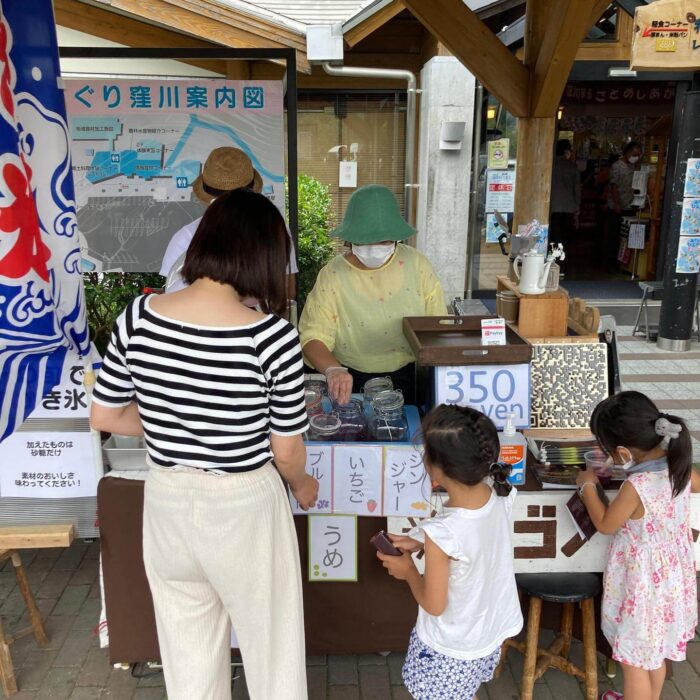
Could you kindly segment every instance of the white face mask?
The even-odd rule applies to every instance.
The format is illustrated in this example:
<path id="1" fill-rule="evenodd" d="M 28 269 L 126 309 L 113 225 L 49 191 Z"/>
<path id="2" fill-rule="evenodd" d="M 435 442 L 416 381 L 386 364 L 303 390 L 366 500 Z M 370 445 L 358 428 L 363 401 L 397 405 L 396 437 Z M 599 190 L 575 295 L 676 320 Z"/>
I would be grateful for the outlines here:
<path id="1" fill-rule="evenodd" d="M 628 162 L 631 164 L 636 164 L 639 160 L 639 156 L 631 156 L 628 158 Z"/>
<path id="2" fill-rule="evenodd" d="M 352 244 L 352 252 L 359 261 L 368 268 L 373 269 L 378 268 L 385 264 L 392 256 L 397 245 L 393 242 L 388 244 L 364 245 L 358 245 Z"/>

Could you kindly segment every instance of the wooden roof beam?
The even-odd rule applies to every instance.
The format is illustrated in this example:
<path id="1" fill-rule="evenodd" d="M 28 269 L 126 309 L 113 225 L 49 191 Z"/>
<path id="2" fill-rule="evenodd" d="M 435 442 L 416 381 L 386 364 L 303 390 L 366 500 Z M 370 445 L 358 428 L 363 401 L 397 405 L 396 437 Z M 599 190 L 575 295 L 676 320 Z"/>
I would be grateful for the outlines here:
<path id="1" fill-rule="evenodd" d="M 405 8 L 403 0 L 393 0 L 380 10 L 347 30 L 344 34 L 344 40 L 350 47 L 354 47 L 358 43 L 374 32 L 402 12 Z"/>
<path id="2" fill-rule="evenodd" d="M 528 0 L 527 7 L 524 61 L 532 69 L 531 84 L 531 98 L 529 114 L 535 117 L 554 117 L 564 89 L 580 46 L 588 31 L 609 4 L 609 0 Z"/>
<path id="3" fill-rule="evenodd" d="M 520 117 L 528 115 L 529 72 L 525 67 L 462 0 L 402 0 L 409 10 L 440 42 L 446 46 L 506 108 L 514 116 Z"/>
<path id="4" fill-rule="evenodd" d="M 297 71 L 308 74 L 311 69 L 305 54 L 305 41 L 303 37 L 296 37 L 293 41 L 287 36 L 288 30 L 261 19 L 253 19 L 257 27 L 253 27 L 251 18 L 231 12 L 231 16 L 223 20 L 221 13 L 216 11 L 209 5 L 191 0 L 97 0 L 101 5 L 105 5 L 110 11 L 124 13 L 130 17 L 135 18 L 218 45 L 234 48 L 295 48 L 297 52 Z"/>
<path id="5" fill-rule="evenodd" d="M 134 48 L 145 48 L 165 46 L 176 48 L 214 48 L 215 44 L 199 40 L 192 37 L 153 25 L 74 0 L 54 0 L 54 8 L 57 24 L 61 26 Z M 218 60 L 183 60 L 183 63 L 226 75 L 226 62 Z"/>

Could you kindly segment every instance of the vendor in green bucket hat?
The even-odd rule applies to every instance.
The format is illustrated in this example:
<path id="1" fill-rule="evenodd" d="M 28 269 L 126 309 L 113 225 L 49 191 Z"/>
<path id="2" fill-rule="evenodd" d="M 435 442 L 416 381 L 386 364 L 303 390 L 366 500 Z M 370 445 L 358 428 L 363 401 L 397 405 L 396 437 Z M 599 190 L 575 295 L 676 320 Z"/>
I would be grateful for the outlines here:
<path id="1" fill-rule="evenodd" d="M 367 381 L 376 377 L 391 377 L 395 389 L 402 389 L 407 404 L 415 403 L 415 359 L 402 330 L 403 318 L 407 316 L 439 316 L 447 313 L 443 289 L 429 261 L 414 248 L 402 243 L 417 232 L 402 217 L 394 194 L 386 186 L 368 185 L 357 190 L 349 200 L 343 222 L 331 234 L 350 244 L 350 251 L 331 260 L 321 271 L 304 307 L 299 326 L 301 341 L 306 361 L 326 376 L 330 397 L 339 404 L 348 403 L 352 392 L 359 392 Z"/>

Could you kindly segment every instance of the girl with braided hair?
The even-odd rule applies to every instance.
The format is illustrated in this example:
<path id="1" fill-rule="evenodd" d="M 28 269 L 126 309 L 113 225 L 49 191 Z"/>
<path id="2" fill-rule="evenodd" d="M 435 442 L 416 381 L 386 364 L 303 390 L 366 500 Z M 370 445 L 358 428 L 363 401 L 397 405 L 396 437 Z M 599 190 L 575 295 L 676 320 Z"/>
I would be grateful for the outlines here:
<path id="1" fill-rule="evenodd" d="M 377 555 L 391 576 L 407 582 L 419 606 L 418 620 L 412 634 L 403 672 L 404 684 L 415 700 L 472 700 L 481 684 L 490 680 L 498 663 L 502 641 L 519 634 L 523 623 L 514 575 L 511 536 L 511 515 L 516 491 L 507 481 L 511 465 L 498 464 L 499 444 L 497 430 L 489 417 L 471 408 L 442 405 L 433 410 L 423 421 L 424 464 L 428 477 L 447 491 L 449 498 L 442 513 L 423 521 L 406 536 L 391 536 L 392 541 L 402 552 L 402 556 Z M 425 550 L 425 574 L 420 576 L 410 553 Z"/>
<path id="2" fill-rule="evenodd" d="M 666 670 L 665 660 L 681 661 L 686 659 L 686 643 L 694 637 L 697 623 L 696 572 L 690 523 L 690 493 L 700 491 L 700 474 L 693 471 L 691 438 L 684 421 L 679 417 L 662 414 L 649 398 L 638 392 L 626 391 L 609 398 L 598 405 L 591 418 L 591 429 L 601 447 L 615 463 L 625 470 L 627 478 L 608 508 L 598 496 L 596 474 L 583 470 L 578 477 L 579 493 L 597 530 L 613 536 L 604 578 L 601 628 L 613 650 L 613 658 L 622 664 L 624 675 L 624 696 L 629 700 L 656 700 L 660 698 Z M 614 691 L 607 691 L 601 700 L 620 700 L 623 696 Z"/>

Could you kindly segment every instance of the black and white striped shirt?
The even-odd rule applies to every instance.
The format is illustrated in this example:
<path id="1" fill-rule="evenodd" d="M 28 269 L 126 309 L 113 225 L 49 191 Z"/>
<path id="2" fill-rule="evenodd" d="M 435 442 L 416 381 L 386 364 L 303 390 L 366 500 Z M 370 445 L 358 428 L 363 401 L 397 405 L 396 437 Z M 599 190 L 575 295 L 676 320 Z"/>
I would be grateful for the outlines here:
<path id="1" fill-rule="evenodd" d="M 93 400 L 106 407 L 124 406 L 136 399 L 144 431 L 149 456 L 157 465 L 168 467 L 179 465 L 230 472 L 251 470 L 261 467 L 271 459 L 270 433 L 287 436 L 302 434 L 307 430 L 302 353 L 297 332 L 288 322 L 270 314 L 252 325 L 236 327 L 201 326 L 169 319 L 150 309 L 149 296 L 134 299 L 117 320 L 93 394 Z"/>

